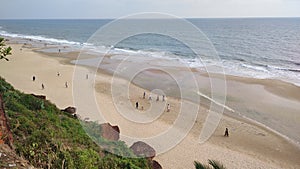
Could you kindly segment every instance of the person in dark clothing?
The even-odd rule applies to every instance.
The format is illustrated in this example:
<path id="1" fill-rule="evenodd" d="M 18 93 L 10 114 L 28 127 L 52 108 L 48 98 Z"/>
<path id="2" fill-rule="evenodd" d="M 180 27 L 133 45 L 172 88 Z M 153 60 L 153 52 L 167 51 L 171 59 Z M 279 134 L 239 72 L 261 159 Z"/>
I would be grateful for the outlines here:
<path id="1" fill-rule="evenodd" d="M 36 77 L 34 76 L 33 75 L 32 80 L 35 81 Z"/>
<path id="2" fill-rule="evenodd" d="M 136 104 L 136 109 L 138 109 L 138 105 L 139 106 L 137 101 Z"/>
<path id="3" fill-rule="evenodd" d="M 225 130 L 225 134 L 224 135 L 225 137 L 229 137 L 229 132 L 227 127 Z"/>

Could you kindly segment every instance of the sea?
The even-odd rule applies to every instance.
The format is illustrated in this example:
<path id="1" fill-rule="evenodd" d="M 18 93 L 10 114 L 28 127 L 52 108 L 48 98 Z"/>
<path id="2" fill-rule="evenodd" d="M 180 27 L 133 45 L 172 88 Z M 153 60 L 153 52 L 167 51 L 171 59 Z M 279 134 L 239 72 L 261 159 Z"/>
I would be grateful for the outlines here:
<path id="1" fill-rule="evenodd" d="M 224 68 L 225 73 L 237 76 L 250 77 L 262 79 L 279 79 L 300 86 L 300 18 L 229 18 L 223 19 L 219 18 L 209 19 L 186 19 L 186 21 L 192 24 L 202 32 L 212 44 L 216 51 L 221 62 L 217 62 Z M 148 57 L 157 57 L 169 59 L 176 58 L 192 67 L 199 67 L 203 66 L 203 62 L 198 61 L 194 53 L 179 42 L 166 37 L 153 34 L 147 34 L 134 36 L 126 39 L 117 44 L 102 43 L 102 44 L 89 42 L 89 39 L 97 30 L 114 21 L 110 19 L 77 20 L 73 19 L 67 20 L 51 20 L 45 19 L 43 20 L 0 20 L 0 36 L 30 39 L 52 44 L 66 45 L 77 48 L 84 46 L 99 50 L 109 48 L 118 54 L 131 55 L 142 55 Z M 192 33 L 187 31 L 182 34 L 178 31 L 178 35 L 184 36 L 188 35 L 191 41 L 197 41 L 197 37 L 193 37 Z M 215 59 L 207 57 L 203 59 L 208 63 L 214 63 Z M 136 22 L 149 22 L 149 20 L 136 20 Z M 163 26 L 163 20 L 161 25 Z"/>

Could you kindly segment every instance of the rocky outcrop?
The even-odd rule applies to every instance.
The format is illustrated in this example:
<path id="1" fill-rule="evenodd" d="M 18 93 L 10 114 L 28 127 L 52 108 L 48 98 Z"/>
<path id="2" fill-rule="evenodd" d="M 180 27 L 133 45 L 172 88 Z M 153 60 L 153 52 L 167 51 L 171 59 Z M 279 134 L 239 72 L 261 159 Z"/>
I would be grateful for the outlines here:
<path id="1" fill-rule="evenodd" d="M 151 146 L 144 142 L 140 141 L 136 142 L 129 148 L 133 151 L 133 153 L 136 155 L 140 157 L 144 157 L 152 159 L 155 157 L 156 153 L 155 149 L 151 147 Z"/>
<path id="2" fill-rule="evenodd" d="M 109 123 L 102 123 L 104 124 L 100 124 L 101 130 L 101 136 L 106 139 L 108 140 L 117 141 L 119 140 L 120 130 L 118 126 L 113 126 Z"/>
<path id="3" fill-rule="evenodd" d="M 40 99 L 45 100 L 46 100 L 46 96 L 42 95 L 40 95 L 30 94 L 33 96 Z"/>
<path id="4" fill-rule="evenodd" d="M 70 106 L 66 108 L 60 111 L 62 111 L 73 115 L 74 114 L 76 113 L 76 109 L 77 108 L 73 107 Z"/>
<path id="5" fill-rule="evenodd" d="M 13 136 L 10 130 L 10 129 L 7 119 L 6 114 L 4 108 L 4 104 L 3 99 L 1 93 L 0 95 L 0 132 L 2 136 L 1 136 L 0 140 L 12 148 L 13 146 Z"/>

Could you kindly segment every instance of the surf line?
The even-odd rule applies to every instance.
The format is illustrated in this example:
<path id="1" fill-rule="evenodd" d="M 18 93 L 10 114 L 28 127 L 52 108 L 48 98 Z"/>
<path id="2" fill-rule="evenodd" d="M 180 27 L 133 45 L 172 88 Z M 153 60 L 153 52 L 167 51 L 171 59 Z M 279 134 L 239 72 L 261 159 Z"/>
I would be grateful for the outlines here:
<path id="1" fill-rule="evenodd" d="M 201 96 L 202 97 L 203 97 L 208 100 L 216 104 L 217 105 L 218 105 L 224 108 L 229 111 L 234 112 L 236 111 L 231 108 L 225 105 L 220 103 L 213 99 L 207 96 L 199 91 L 197 91 L 197 94 Z"/>

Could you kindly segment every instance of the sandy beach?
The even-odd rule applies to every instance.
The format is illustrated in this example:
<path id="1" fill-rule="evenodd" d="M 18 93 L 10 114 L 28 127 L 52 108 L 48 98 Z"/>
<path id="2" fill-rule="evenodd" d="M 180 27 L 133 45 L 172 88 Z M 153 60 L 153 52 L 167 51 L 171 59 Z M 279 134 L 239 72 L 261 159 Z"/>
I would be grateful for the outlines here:
<path id="1" fill-rule="evenodd" d="M 201 106 L 195 123 L 190 131 L 183 140 L 169 151 L 159 154 L 154 158 L 165 168 L 194 168 L 193 162 L 196 160 L 206 163 L 208 159 L 213 159 L 222 162 L 227 168 L 238 169 L 243 168 L 247 169 L 256 168 L 280 169 L 281 168 L 293 169 L 300 168 L 300 150 L 298 147 L 279 135 L 265 128 L 245 119 L 232 118 L 230 114 L 223 116 L 221 121 L 210 140 L 203 144 L 199 144 L 199 135 L 208 112 L 206 107 Z M 25 93 L 32 93 L 40 95 L 46 95 L 47 99 L 55 104 L 62 109 L 70 106 L 74 106 L 72 88 L 74 66 L 69 62 L 76 57 L 76 53 L 64 53 L 52 55 L 36 52 L 31 48 L 22 48 L 22 44 L 9 44 L 13 49 L 13 53 L 9 58 L 10 62 L 0 61 L 0 75 L 10 83 L 17 89 Z M 126 119 L 118 111 L 111 95 L 111 86 L 112 76 L 102 71 L 97 71 L 94 84 L 92 78 L 87 78 L 83 76 L 81 86 L 84 88 L 96 89 L 95 96 L 100 111 L 107 121 L 114 125 L 118 125 L 121 130 L 121 140 L 124 140 L 129 146 L 133 143 L 124 136 L 130 136 L 143 138 L 152 136 L 160 133 L 168 129 L 174 122 L 179 114 L 180 110 L 186 114 L 191 110 L 188 108 L 181 109 L 179 99 L 168 97 L 166 102 L 156 102 L 155 94 L 152 101 L 142 98 L 143 91 L 150 92 L 133 84 L 130 85 L 130 89 L 129 98 L 119 90 L 119 98 L 118 103 L 123 103 L 130 102 L 131 105 L 126 104 L 119 106 L 124 109 L 125 114 L 131 112 L 137 100 L 145 110 L 137 110 L 133 113 L 147 114 L 160 110 L 164 110 L 167 102 L 171 105 L 171 110 L 158 115 L 157 119 L 148 124 L 134 123 Z M 289 120 L 290 118 L 284 118 L 281 112 L 286 112 L 285 116 L 292 116 L 296 123 L 300 118 L 295 112 L 299 111 L 300 100 L 299 93 L 299 88 L 280 81 L 272 80 L 258 80 L 246 78 L 242 78 L 230 76 L 227 80 L 228 84 L 228 106 L 238 109 L 241 114 L 248 109 L 246 108 L 254 107 L 267 113 L 277 113 L 279 118 L 281 115 L 283 119 L 269 119 L 272 120 Z M 95 121 L 100 120 L 98 115 L 89 110 L 88 105 L 85 109 L 78 109 L 78 114 L 83 118 L 88 118 Z M 93 77 L 93 70 L 90 68 L 77 66 L 76 70 Z M 123 85 L 128 82 L 121 78 L 114 77 L 114 85 Z M 254 99 L 253 93 L 257 94 L 257 97 L 262 99 L 261 104 L 257 105 Z M 229 127 L 230 137 L 223 137 L 225 127 Z M 295 125 L 295 138 L 300 137 L 299 127 Z M 243 100 L 230 99 L 237 97 L 237 95 L 245 96 Z M 188 101 L 182 101 L 193 106 L 198 106 Z M 286 130 L 285 128 L 279 125 L 278 129 Z M 32 76 L 37 77 L 33 83 Z M 277 105 L 271 110 L 272 105 Z M 67 81 L 68 87 L 64 86 Z M 41 88 L 44 83 L 45 89 Z M 153 118 L 151 114 L 149 116 Z"/>

